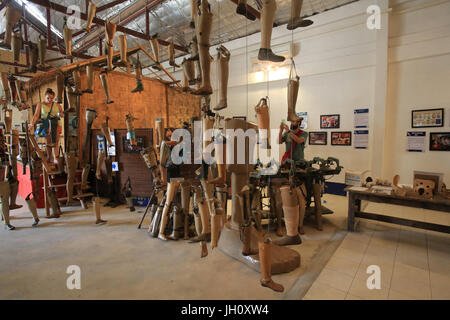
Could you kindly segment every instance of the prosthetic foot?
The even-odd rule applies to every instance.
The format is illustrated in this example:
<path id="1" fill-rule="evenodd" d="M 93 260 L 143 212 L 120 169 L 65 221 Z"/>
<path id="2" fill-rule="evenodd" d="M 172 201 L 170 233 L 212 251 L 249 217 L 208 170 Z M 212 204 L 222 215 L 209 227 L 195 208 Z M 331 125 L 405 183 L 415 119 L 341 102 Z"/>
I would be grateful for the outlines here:
<path id="1" fill-rule="evenodd" d="M 168 220 L 168 213 L 172 202 L 180 184 L 179 182 L 169 182 L 167 188 L 166 197 L 166 201 L 162 213 L 160 227 L 159 231 L 158 238 L 162 240 L 168 240 L 168 239 L 165 235 L 165 230 Z"/>
<path id="2" fill-rule="evenodd" d="M 247 0 L 239 0 L 236 10 L 236 13 L 244 16 L 248 19 L 252 21 L 254 21 L 256 20 L 256 16 L 247 10 Z"/>
<path id="3" fill-rule="evenodd" d="M 32 225 L 33 227 L 37 227 L 39 222 L 40 221 L 38 217 L 36 203 L 34 197 L 32 198 L 29 197 L 34 193 L 30 193 L 25 199 L 25 200 L 30 211 L 34 219 L 34 223 Z"/>
<path id="4" fill-rule="evenodd" d="M 15 181 L 14 182 L 10 182 L 10 200 L 9 209 L 12 210 L 22 208 L 22 205 L 20 205 L 16 204 L 17 195 L 18 193 L 19 183 L 20 182 L 15 179 L 14 179 Z"/>
<path id="5" fill-rule="evenodd" d="M 261 273 L 262 279 L 261 277 L 260 282 L 263 287 L 267 287 L 277 292 L 283 292 L 284 288 L 282 285 L 277 283 L 272 280 L 271 275 L 272 251 L 273 245 L 268 238 L 265 242 L 258 242 Z"/>
<path id="6" fill-rule="evenodd" d="M 84 28 L 85 31 L 89 33 L 91 30 L 92 23 L 96 13 L 97 5 L 94 3 L 90 1 L 89 0 L 88 11 L 86 26 Z"/>
<path id="7" fill-rule="evenodd" d="M 0 195 L 2 210 L 2 215 L 5 225 L 5 229 L 8 230 L 13 230 L 16 228 L 10 224 L 9 213 L 10 209 L 9 206 L 10 190 L 10 186 L 8 181 L 3 181 L 1 182 L 0 183 Z"/>
<path id="8" fill-rule="evenodd" d="M 227 108 L 227 88 L 228 84 L 229 68 L 230 52 L 224 46 L 220 46 L 217 50 L 218 52 L 218 56 L 217 60 L 219 67 L 219 102 L 216 107 L 213 108 L 213 110 L 218 111 Z"/>
<path id="9" fill-rule="evenodd" d="M 291 0 L 291 15 L 287 25 L 287 29 L 289 30 L 293 30 L 299 27 L 307 27 L 313 24 L 313 21 L 306 19 L 302 19 L 300 16 L 301 11 L 303 2 L 303 0 Z"/>
<path id="10" fill-rule="evenodd" d="M 274 20 L 275 15 L 277 7 L 275 0 L 263 0 L 263 5 L 261 15 L 261 47 L 258 54 L 258 59 L 264 61 L 281 62 L 285 60 L 284 56 L 279 56 L 274 54 L 271 49 L 271 41 L 272 31 Z"/>
<path id="11" fill-rule="evenodd" d="M 175 67 L 178 68 L 181 67 L 175 63 L 175 52 L 174 43 L 172 42 L 170 42 L 168 50 L 169 50 L 169 65 L 175 68 Z"/>
<path id="12" fill-rule="evenodd" d="M 101 81 L 102 87 L 104 91 L 106 99 L 106 103 L 109 104 L 113 103 L 115 101 L 111 100 L 110 101 L 109 90 L 107 75 L 101 73 L 99 76 Z"/>
<path id="13" fill-rule="evenodd" d="M 96 220 L 95 224 L 103 224 L 107 223 L 107 221 L 101 219 L 100 202 L 100 197 L 93 197 L 92 201 L 93 205 L 93 210 L 95 214 L 96 218 Z"/>

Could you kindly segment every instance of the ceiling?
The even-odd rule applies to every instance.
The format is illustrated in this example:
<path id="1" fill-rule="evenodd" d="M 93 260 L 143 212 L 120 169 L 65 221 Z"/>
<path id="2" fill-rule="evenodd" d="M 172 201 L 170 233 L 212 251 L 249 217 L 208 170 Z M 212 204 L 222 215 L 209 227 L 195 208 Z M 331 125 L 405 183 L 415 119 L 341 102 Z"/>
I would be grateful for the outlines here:
<path id="1" fill-rule="evenodd" d="M 157 33 L 160 39 L 171 41 L 179 45 L 187 47 L 195 31 L 189 27 L 190 17 L 190 0 L 166 0 L 150 9 L 150 24 L 149 29 L 151 35 Z M 209 0 L 214 17 L 210 44 L 215 45 L 258 32 L 260 28 L 259 20 L 250 21 L 235 13 L 236 5 L 230 0 Z M 96 17 L 104 20 L 109 17 L 113 22 L 118 24 L 132 14 L 147 5 L 151 5 L 155 0 L 129 0 L 97 13 Z M 304 0 L 301 16 L 310 16 L 356 1 L 354 0 Z M 95 41 L 91 47 L 84 49 L 83 53 L 97 57 L 99 53 L 98 41 L 93 40 L 104 34 L 104 27 L 96 27 L 89 34 L 85 33 L 73 38 L 73 51 L 90 42 Z M 290 16 L 291 0 L 277 0 L 277 9 L 275 19 L 275 25 L 286 24 Z M 145 14 L 140 15 L 123 26 L 145 34 Z M 58 32 L 62 33 L 64 22 L 64 14 L 51 10 L 51 23 Z M 20 5 L 24 2 L 30 12 L 35 9 L 41 14 L 45 22 L 46 8 L 31 3 L 26 0 L 11 0 Z M 85 0 L 50 0 L 63 6 L 78 5 L 85 13 Z M 247 4 L 260 11 L 261 0 L 248 0 Z M 36 42 L 39 33 L 30 28 L 29 37 L 31 41 Z M 166 47 L 161 46 L 161 61 L 167 60 L 167 51 Z M 113 0 L 94 0 L 98 7 L 115 1 Z M 140 59 L 145 67 L 151 64 L 148 58 L 141 55 Z M 67 60 L 59 60 L 49 64 L 56 66 L 67 63 Z M 128 36 L 128 47 L 134 47 L 133 37 Z M 119 46 L 117 35 L 121 34 L 117 31 L 114 44 L 117 51 Z M 52 58 L 60 56 L 57 52 L 49 52 L 48 57 Z M 0 33 L 4 32 L 4 24 L 0 25 Z M 186 54 L 180 51 L 176 51 L 176 56 Z M 140 43 L 145 43 L 147 40 L 135 39 Z M 45 25 L 41 22 L 41 28 Z M 63 42 L 60 46 L 64 46 Z"/>

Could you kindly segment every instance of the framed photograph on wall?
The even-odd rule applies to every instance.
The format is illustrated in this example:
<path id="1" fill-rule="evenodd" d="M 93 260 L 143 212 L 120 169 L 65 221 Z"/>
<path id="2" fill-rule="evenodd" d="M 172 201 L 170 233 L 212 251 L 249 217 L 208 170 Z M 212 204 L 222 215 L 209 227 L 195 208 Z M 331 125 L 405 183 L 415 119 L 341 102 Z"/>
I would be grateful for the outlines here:
<path id="1" fill-rule="evenodd" d="M 320 128 L 323 129 L 336 129 L 340 128 L 340 115 L 338 114 L 334 114 L 336 115 L 321 115 L 320 118 Z"/>
<path id="2" fill-rule="evenodd" d="M 413 110 L 412 113 L 412 128 L 422 128 L 439 127 L 443 127 L 444 121 L 444 108 L 437 108 L 435 109 Z"/>
<path id="3" fill-rule="evenodd" d="M 343 132 L 331 132 L 331 145 L 340 146 L 351 146 L 351 138 L 352 134 L 351 131 L 347 131 Z"/>
<path id="4" fill-rule="evenodd" d="M 327 132 L 309 132 L 309 145 L 327 145 Z"/>
<path id="5" fill-rule="evenodd" d="M 145 147 L 145 142 L 144 144 L 145 138 L 144 136 L 136 136 L 137 145 L 134 146 L 130 144 L 130 142 L 125 136 L 122 137 L 123 147 L 123 152 L 126 153 L 138 153 L 142 150 L 141 149 Z"/>
<path id="6" fill-rule="evenodd" d="M 429 150 L 432 151 L 450 151 L 450 132 L 430 132 L 430 143 Z"/>

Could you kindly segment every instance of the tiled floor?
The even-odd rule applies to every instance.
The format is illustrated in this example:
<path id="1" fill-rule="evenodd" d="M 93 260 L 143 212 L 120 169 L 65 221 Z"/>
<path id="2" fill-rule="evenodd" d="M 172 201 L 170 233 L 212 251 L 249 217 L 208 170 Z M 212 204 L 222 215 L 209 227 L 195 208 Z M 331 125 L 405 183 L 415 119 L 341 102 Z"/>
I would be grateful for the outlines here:
<path id="1" fill-rule="evenodd" d="M 450 299 L 450 235 L 367 220 L 359 220 L 357 231 L 348 234 L 306 294 L 303 299 L 314 300 L 332 299 L 337 300 L 383 299 L 398 300 L 431 299 Z M 370 203 L 364 211 L 380 213 L 406 218 L 442 224 L 450 225 L 450 214 L 426 210 Z M 381 273 L 381 289 L 368 289 L 367 282 L 372 273 L 367 273 L 367 268 L 372 265 L 379 266 Z"/>

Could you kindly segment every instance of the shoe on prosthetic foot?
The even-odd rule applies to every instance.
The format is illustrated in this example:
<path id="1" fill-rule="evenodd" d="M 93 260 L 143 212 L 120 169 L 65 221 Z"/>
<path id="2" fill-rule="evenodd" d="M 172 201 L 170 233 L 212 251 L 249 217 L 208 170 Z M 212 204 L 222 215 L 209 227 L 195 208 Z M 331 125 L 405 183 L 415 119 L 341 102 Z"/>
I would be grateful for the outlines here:
<path id="1" fill-rule="evenodd" d="M 98 219 L 97 219 L 95 223 L 96 224 L 104 224 L 108 222 L 106 220 Z"/>
<path id="2" fill-rule="evenodd" d="M 137 80 L 137 82 L 136 80 L 137 84 L 136 88 L 131 91 L 132 93 L 139 92 L 143 91 L 144 89 L 142 81 Z"/>
<path id="3" fill-rule="evenodd" d="M 6 224 L 4 228 L 6 229 L 4 230 L 10 230 L 8 231 L 15 230 L 15 227 L 10 224 Z"/>
<path id="4" fill-rule="evenodd" d="M 256 20 L 256 16 L 247 10 L 246 5 L 243 3 L 239 3 L 236 9 L 236 13 L 244 16 L 248 19 L 252 21 L 254 21 Z"/>
<path id="5" fill-rule="evenodd" d="M 260 48 L 258 55 L 258 60 L 264 61 L 279 62 L 283 62 L 285 59 L 285 57 L 277 55 L 274 54 L 271 49 L 265 48 Z"/>
<path id="6" fill-rule="evenodd" d="M 300 235 L 297 234 L 296 236 L 288 236 L 288 235 L 280 239 L 273 240 L 273 244 L 280 246 L 293 245 L 298 245 L 302 243 L 302 241 Z"/>
<path id="7" fill-rule="evenodd" d="M 195 243 L 203 241 L 210 242 L 211 240 L 211 233 L 205 233 L 207 234 L 202 234 L 198 236 L 194 237 L 189 240 L 189 243 Z"/>
<path id="8" fill-rule="evenodd" d="M 307 27 L 313 24 L 313 20 L 303 19 L 299 17 L 295 17 L 295 18 L 289 20 L 287 27 L 288 30 L 294 30 L 299 27 Z"/>

